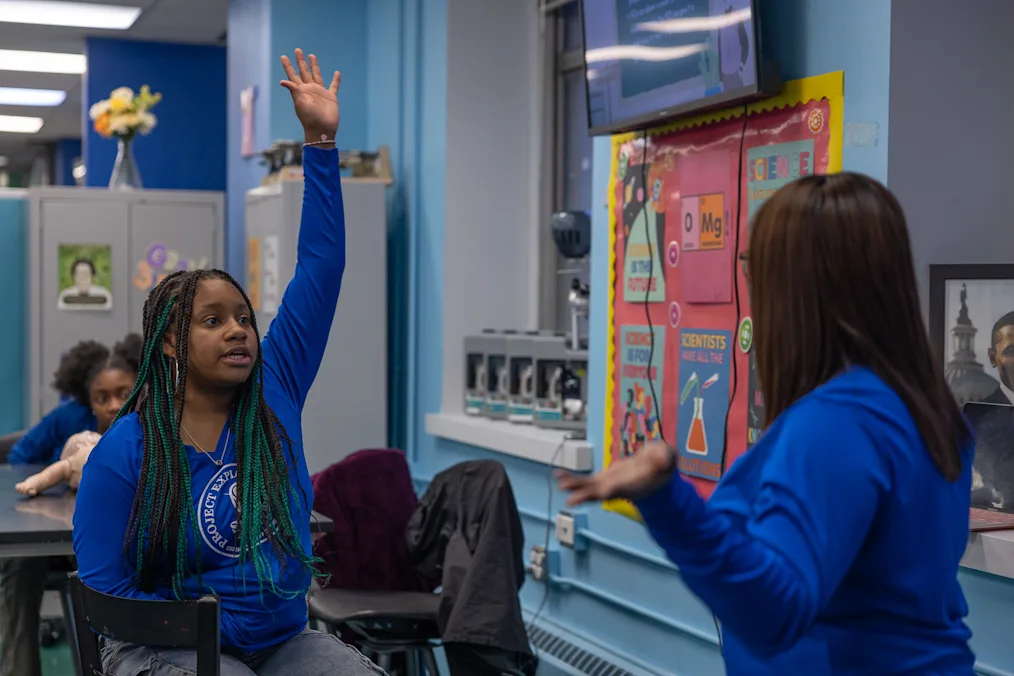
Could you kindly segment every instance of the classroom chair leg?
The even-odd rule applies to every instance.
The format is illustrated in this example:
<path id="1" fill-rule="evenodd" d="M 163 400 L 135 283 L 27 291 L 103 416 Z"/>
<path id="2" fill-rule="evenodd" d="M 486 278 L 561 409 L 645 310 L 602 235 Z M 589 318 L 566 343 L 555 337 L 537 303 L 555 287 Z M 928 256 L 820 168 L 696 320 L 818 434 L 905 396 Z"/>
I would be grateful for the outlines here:
<path id="1" fill-rule="evenodd" d="M 439 676 L 439 672 L 433 649 L 429 647 L 422 651 L 423 661 L 424 659 L 425 671 L 427 672 L 427 676 Z"/>

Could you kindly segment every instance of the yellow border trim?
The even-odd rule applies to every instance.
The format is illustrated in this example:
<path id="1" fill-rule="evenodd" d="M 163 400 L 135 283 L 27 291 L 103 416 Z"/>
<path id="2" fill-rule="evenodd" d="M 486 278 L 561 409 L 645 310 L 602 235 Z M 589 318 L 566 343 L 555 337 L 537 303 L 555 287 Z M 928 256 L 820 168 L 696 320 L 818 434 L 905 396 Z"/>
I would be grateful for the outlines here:
<path id="1" fill-rule="evenodd" d="M 826 99 L 829 104 L 829 119 L 828 173 L 841 172 L 842 165 L 844 72 L 837 71 L 822 75 L 786 82 L 782 93 L 778 96 L 748 105 L 746 109 L 748 116 Z M 621 145 L 641 137 L 641 132 L 613 135 L 608 200 L 610 230 L 609 261 L 609 292 L 607 326 L 607 378 L 605 392 L 603 447 L 604 466 L 608 467 L 612 460 L 612 436 L 615 365 L 615 346 L 616 254 L 617 234 L 615 185 L 618 171 L 618 158 Z M 743 107 L 738 107 L 700 115 L 647 131 L 650 137 L 737 118 L 743 115 Z M 623 500 L 611 500 L 604 503 L 604 508 L 639 521 L 640 516 L 633 504 Z"/>

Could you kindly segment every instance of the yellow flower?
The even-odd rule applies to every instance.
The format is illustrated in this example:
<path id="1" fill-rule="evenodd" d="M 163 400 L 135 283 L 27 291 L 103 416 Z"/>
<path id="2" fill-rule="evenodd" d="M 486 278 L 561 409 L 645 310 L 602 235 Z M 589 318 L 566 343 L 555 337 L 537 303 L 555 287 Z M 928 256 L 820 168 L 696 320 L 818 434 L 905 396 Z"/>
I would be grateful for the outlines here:
<path id="1" fill-rule="evenodd" d="M 112 117 L 110 123 L 110 129 L 113 134 L 118 135 L 123 135 L 136 133 L 141 124 L 141 119 L 137 113 L 133 112 L 126 112 Z"/>
<path id="2" fill-rule="evenodd" d="M 112 98 L 109 102 L 109 107 L 112 112 L 121 112 L 126 110 L 131 107 L 131 101 L 120 98 Z"/>

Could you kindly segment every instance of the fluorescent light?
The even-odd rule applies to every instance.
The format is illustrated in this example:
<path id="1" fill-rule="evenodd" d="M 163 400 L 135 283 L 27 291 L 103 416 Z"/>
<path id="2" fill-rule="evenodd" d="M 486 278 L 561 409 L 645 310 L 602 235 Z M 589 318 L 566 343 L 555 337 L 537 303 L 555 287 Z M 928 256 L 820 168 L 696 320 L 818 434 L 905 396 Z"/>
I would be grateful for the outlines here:
<path id="1" fill-rule="evenodd" d="M 56 90 L 0 87 L 0 105 L 23 106 L 59 106 L 66 99 L 66 91 Z"/>
<path id="2" fill-rule="evenodd" d="M 681 59 L 705 51 L 707 46 L 703 44 L 674 47 L 651 47 L 636 45 L 621 45 L 587 50 L 585 56 L 587 64 L 618 60 L 629 60 L 657 62 Z"/>
<path id="3" fill-rule="evenodd" d="M 86 56 L 78 54 L 9 50 L 0 49 L 0 70 L 28 72 L 74 74 L 83 74 L 86 70 Z"/>
<path id="4" fill-rule="evenodd" d="M 43 118 L 33 117 L 0 115 L 0 132 L 22 133 L 33 134 L 38 132 L 43 127 Z"/>
<path id="5" fill-rule="evenodd" d="M 40 0 L 0 0 L 0 22 L 100 29 L 126 30 L 131 27 L 141 13 L 141 8 L 75 2 Z"/>
<path id="6" fill-rule="evenodd" d="M 635 25 L 635 30 L 670 34 L 719 30 L 727 28 L 750 20 L 752 16 L 751 9 L 747 8 L 719 15 L 707 17 L 674 19 L 661 21 L 644 22 Z"/>

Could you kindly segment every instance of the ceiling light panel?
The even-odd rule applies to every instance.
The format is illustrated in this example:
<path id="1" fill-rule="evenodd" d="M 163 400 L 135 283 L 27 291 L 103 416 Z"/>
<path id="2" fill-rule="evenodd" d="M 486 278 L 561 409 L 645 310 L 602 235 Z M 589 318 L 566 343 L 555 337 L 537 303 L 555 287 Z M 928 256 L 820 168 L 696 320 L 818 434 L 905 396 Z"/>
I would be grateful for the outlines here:
<path id="1" fill-rule="evenodd" d="M 79 54 L 10 50 L 0 49 L 0 70 L 8 71 L 71 74 L 83 74 L 86 70 L 86 56 Z"/>
<path id="2" fill-rule="evenodd" d="M 54 90 L 6 87 L 0 87 L 0 105 L 19 106 L 31 106 L 48 107 L 59 106 L 66 98 L 66 92 L 61 90 Z"/>
<path id="3" fill-rule="evenodd" d="M 0 0 L 0 22 L 99 29 L 125 30 L 131 27 L 141 13 L 141 8 L 52 0 Z"/>
<path id="4" fill-rule="evenodd" d="M 0 132 L 20 133 L 31 134 L 37 133 L 43 127 L 43 118 L 33 117 L 0 115 Z"/>

